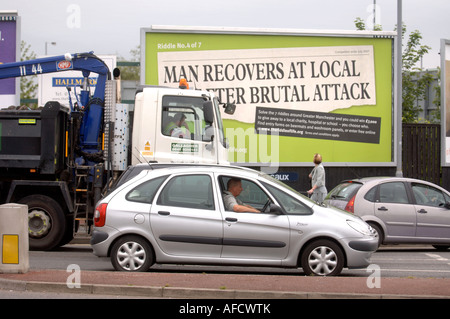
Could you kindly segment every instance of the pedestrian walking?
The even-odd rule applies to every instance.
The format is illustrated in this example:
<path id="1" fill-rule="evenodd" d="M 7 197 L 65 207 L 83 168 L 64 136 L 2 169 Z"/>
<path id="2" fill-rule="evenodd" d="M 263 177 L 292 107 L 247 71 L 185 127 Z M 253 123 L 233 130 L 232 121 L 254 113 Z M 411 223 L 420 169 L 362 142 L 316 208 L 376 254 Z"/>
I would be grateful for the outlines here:
<path id="1" fill-rule="evenodd" d="M 322 163 L 322 156 L 319 154 L 315 154 L 313 160 L 315 166 L 309 175 L 309 177 L 311 180 L 312 188 L 306 192 L 311 195 L 311 199 L 315 201 L 320 204 L 322 204 L 326 195 L 327 195 L 327 190 L 325 184 L 325 171 L 324 167 Z"/>

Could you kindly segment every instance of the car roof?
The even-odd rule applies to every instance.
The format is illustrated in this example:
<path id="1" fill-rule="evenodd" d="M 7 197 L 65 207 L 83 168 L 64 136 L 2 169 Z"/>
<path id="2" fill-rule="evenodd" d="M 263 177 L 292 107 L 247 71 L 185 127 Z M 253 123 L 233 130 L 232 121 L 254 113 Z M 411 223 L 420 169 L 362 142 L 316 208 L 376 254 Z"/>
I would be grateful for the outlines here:
<path id="1" fill-rule="evenodd" d="M 141 163 L 133 166 L 129 166 L 119 179 L 115 186 L 122 184 L 127 181 L 136 176 L 141 172 L 145 170 L 158 170 L 163 169 L 172 171 L 179 170 L 184 171 L 188 170 L 195 171 L 201 169 L 205 169 L 214 171 L 233 170 L 237 173 L 246 173 L 259 175 L 263 173 L 244 167 L 229 165 L 212 164 L 196 163 Z"/>
<path id="2" fill-rule="evenodd" d="M 442 187 L 440 186 L 428 181 L 416 179 L 415 178 L 391 176 L 373 176 L 371 177 L 364 177 L 360 178 L 343 180 L 341 183 L 347 183 L 349 182 L 365 184 L 376 183 L 384 181 L 397 181 L 410 182 L 414 182 L 423 183 L 439 187 Z"/>
<path id="3" fill-rule="evenodd" d="M 364 177 L 360 178 L 346 179 L 341 182 L 354 182 L 365 183 L 373 181 L 377 181 L 391 179 L 398 179 L 398 177 L 380 176 L 374 176 L 370 177 Z"/>
<path id="4" fill-rule="evenodd" d="M 259 176 L 264 174 L 260 172 L 249 168 L 231 165 L 209 164 L 161 164 L 156 166 L 152 169 L 164 169 L 167 171 L 180 171 L 184 172 L 189 171 L 196 172 L 202 170 L 228 174 L 245 174 L 251 176 Z"/>
<path id="5" fill-rule="evenodd" d="M 179 169 L 193 169 L 206 168 L 211 169 L 209 168 L 216 169 L 235 169 L 235 170 L 259 173 L 258 171 L 254 170 L 244 167 L 231 165 L 221 164 L 194 163 L 142 163 L 134 165 L 133 167 L 128 167 L 131 168 L 143 170 L 148 169 L 152 170 L 161 169 L 168 169 L 172 170 Z"/>

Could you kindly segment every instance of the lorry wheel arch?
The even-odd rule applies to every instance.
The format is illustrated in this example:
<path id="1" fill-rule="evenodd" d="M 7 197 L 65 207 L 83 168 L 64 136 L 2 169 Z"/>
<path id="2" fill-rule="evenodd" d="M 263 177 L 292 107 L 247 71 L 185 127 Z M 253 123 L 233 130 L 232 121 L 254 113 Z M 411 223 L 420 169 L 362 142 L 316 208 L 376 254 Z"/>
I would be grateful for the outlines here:
<path id="1" fill-rule="evenodd" d="M 20 204 L 28 205 L 29 237 L 29 246 L 31 250 L 50 250 L 56 247 L 61 241 L 65 233 L 66 225 L 66 221 L 63 209 L 61 207 L 54 199 L 44 195 L 29 195 L 19 200 Z"/>

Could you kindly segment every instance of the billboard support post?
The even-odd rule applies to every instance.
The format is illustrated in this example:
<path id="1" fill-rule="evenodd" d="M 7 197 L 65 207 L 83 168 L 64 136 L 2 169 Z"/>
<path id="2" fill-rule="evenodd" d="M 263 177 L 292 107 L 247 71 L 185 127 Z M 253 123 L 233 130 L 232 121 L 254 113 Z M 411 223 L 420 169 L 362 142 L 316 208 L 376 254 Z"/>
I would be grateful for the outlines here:
<path id="1" fill-rule="evenodd" d="M 397 0 L 397 28 L 396 51 L 396 78 L 395 82 L 396 88 L 396 102 L 395 100 L 397 114 L 396 115 L 397 126 L 396 133 L 396 142 L 397 148 L 396 155 L 397 167 L 396 176 L 401 177 L 403 176 L 402 169 L 402 0 Z"/>

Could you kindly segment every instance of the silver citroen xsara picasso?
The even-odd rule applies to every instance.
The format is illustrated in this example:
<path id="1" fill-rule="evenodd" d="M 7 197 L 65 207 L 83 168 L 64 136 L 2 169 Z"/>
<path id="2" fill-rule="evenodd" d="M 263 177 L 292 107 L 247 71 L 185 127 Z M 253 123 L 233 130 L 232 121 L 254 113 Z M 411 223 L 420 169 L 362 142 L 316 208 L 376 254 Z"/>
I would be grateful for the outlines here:
<path id="1" fill-rule="evenodd" d="M 294 268 L 301 267 L 306 275 L 339 275 L 343 268 L 363 268 L 369 266 L 371 254 L 377 249 L 378 243 L 376 232 L 360 218 L 337 209 L 321 206 L 270 176 L 251 169 L 229 166 L 205 165 L 149 165 L 140 174 L 119 186 L 97 204 L 94 220 L 95 225 L 91 242 L 94 254 L 98 256 L 110 256 L 115 269 L 123 271 L 147 271 L 155 263 L 234 265 Z M 225 208 L 224 197 L 230 179 L 241 181 L 241 187 L 238 202 L 255 208 L 260 212 L 236 212 Z"/>

